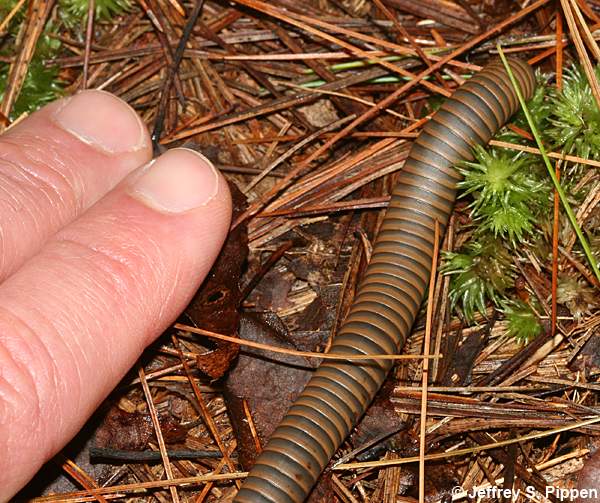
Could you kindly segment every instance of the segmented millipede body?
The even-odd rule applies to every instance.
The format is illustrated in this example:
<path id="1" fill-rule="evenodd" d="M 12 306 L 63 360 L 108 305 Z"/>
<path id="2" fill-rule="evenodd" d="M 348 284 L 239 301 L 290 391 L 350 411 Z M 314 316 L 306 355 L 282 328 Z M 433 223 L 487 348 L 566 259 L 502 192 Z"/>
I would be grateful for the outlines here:
<path id="1" fill-rule="evenodd" d="M 498 59 L 465 83 L 438 110 L 415 141 L 394 188 L 389 206 L 374 246 L 372 257 L 358 289 L 350 312 L 335 339 L 330 352 L 348 354 L 393 354 L 400 351 L 410 331 L 423 299 L 429 280 L 433 251 L 436 220 L 443 236 L 455 199 L 457 183 L 461 177 L 454 167 L 459 160 L 473 160 L 472 148 L 476 145 L 485 145 L 495 133 L 518 109 L 518 99 L 502 62 Z M 392 365 L 391 360 L 326 360 L 318 369 L 271 437 L 234 501 L 238 503 L 299 503 L 304 501 L 332 456 L 363 414 L 383 382 Z M 510 58 L 509 63 L 524 96 L 528 99 L 533 93 L 535 81 L 531 67 L 520 60 Z"/>

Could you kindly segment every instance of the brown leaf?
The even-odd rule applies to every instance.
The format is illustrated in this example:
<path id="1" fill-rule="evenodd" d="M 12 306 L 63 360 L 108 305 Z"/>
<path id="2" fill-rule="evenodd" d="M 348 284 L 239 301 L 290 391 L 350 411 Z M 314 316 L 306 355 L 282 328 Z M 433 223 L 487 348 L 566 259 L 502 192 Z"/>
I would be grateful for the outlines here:
<path id="1" fill-rule="evenodd" d="M 95 445 L 98 447 L 127 450 L 143 450 L 152 436 L 154 431 L 150 415 L 137 412 L 127 412 L 116 406 L 112 406 L 108 411 L 101 425 L 98 429 L 95 436 Z"/>
<path id="2" fill-rule="evenodd" d="M 238 308 L 241 302 L 240 278 L 248 256 L 248 247 L 247 228 L 245 224 L 240 224 L 229 234 L 218 258 L 202 286 L 198 291 L 184 313 L 194 325 L 203 329 L 231 336 L 238 336 L 239 314 Z M 228 369 L 239 352 L 238 345 L 222 341 L 215 341 L 214 350 L 197 356 L 197 368 L 214 379 L 220 378 Z M 234 184 L 229 184 L 233 202 L 233 221 L 246 209 L 246 198 Z"/>
<path id="3" fill-rule="evenodd" d="M 148 413 L 134 412 L 127 412 L 117 406 L 111 406 L 95 434 L 95 447 L 129 451 L 141 451 L 147 448 L 148 442 L 156 438 L 151 418 Z M 178 420 L 170 414 L 162 414 L 159 419 L 162 434 L 166 443 L 171 444 L 184 442 L 187 436 L 188 429 L 180 425 Z"/>
<path id="4" fill-rule="evenodd" d="M 302 390 L 310 378 L 312 362 L 305 358 L 253 349 L 249 349 L 242 352 L 235 365 L 228 375 L 225 385 L 225 394 L 238 444 L 241 465 L 246 469 L 252 466 L 257 455 L 255 441 L 243 408 L 243 399 L 247 403 L 262 446 L 266 442 L 292 403 Z M 243 339 L 295 349 L 286 339 L 286 329 L 275 315 L 246 314 L 241 318 L 240 333 Z"/>

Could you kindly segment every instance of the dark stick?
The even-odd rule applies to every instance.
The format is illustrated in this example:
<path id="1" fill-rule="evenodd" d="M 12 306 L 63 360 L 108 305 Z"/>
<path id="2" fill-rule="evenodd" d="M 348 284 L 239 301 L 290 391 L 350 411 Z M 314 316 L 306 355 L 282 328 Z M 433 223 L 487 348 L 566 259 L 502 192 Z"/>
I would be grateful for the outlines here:
<path id="1" fill-rule="evenodd" d="M 97 447 L 91 447 L 89 450 L 89 457 L 93 460 L 119 461 L 128 462 L 151 462 L 155 461 L 162 462 L 161 453 L 158 451 L 137 451 Z M 198 450 L 177 449 L 167 451 L 169 459 L 201 459 L 205 458 L 220 459 L 222 456 L 219 451 L 205 450 Z"/>
<path id="2" fill-rule="evenodd" d="M 154 154 L 160 153 L 159 141 L 162 133 L 168 100 L 173 82 L 174 78 L 177 73 L 184 54 L 185 48 L 190 37 L 194 26 L 201 12 L 205 0 L 198 0 L 191 13 L 185 26 L 181 37 L 175 52 L 172 66 L 169 69 L 162 90 L 156 118 L 152 134 L 152 139 Z"/>

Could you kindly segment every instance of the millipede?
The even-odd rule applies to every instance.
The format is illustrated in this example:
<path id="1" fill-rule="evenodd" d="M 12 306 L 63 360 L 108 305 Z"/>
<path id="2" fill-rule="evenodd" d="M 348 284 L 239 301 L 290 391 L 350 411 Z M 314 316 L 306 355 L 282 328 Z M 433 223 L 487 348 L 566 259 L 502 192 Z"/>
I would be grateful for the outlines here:
<path id="1" fill-rule="evenodd" d="M 333 342 L 329 353 L 368 355 L 398 353 L 405 343 L 421 305 L 428 285 L 433 257 L 436 222 L 443 237 L 454 204 L 457 184 L 461 177 L 454 167 L 460 161 L 473 159 L 472 149 L 476 145 L 485 145 L 518 109 L 518 98 L 502 61 L 495 60 L 457 89 L 431 118 L 415 141 L 394 187 L 388 208 L 375 242 L 370 262 L 360 283 L 349 313 Z M 238 503 L 299 503 L 304 501 L 334 453 L 364 413 L 382 384 L 392 365 L 391 360 L 327 360 L 322 363 L 269 440 L 234 500 Z M 531 67 L 518 59 L 509 58 L 508 62 L 524 97 L 528 99 L 534 92 L 535 80 Z"/>

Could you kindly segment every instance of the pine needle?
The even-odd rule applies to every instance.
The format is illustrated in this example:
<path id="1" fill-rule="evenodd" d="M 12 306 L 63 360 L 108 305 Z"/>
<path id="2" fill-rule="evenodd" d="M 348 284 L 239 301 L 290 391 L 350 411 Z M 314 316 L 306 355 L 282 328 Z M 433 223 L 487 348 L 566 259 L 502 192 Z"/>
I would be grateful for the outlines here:
<path id="1" fill-rule="evenodd" d="M 600 86 L 596 78 L 593 66 L 587 53 L 573 13 L 569 0 L 561 0 L 561 3 L 568 26 L 578 54 L 591 88 L 592 93 L 599 108 L 600 108 Z"/>

